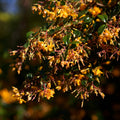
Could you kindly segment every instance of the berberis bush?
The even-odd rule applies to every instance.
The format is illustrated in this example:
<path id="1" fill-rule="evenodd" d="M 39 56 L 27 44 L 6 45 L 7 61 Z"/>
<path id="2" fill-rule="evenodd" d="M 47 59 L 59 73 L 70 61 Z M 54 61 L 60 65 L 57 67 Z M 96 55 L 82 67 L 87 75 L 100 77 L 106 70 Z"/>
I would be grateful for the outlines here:
<path id="1" fill-rule="evenodd" d="M 82 101 L 81 106 L 83 106 L 84 100 L 88 99 L 91 93 L 99 94 L 104 98 L 104 94 L 100 88 L 101 77 L 106 77 L 110 70 L 104 68 L 104 64 L 109 65 L 114 59 L 118 60 L 120 55 L 120 40 L 119 36 L 120 28 L 120 3 L 116 0 L 43 0 L 38 2 L 32 6 L 33 13 L 38 14 L 42 16 L 46 22 L 45 26 L 40 28 L 38 32 L 33 32 L 31 31 L 27 33 L 27 41 L 24 45 L 19 47 L 18 50 L 11 51 L 10 54 L 16 57 L 15 63 L 11 65 L 13 70 L 17 70 L 19 75 L 23 69 L 26 63 L 29 64 L 33 61 L 38 61 L 33 73 L 29 71 L 26 75 L 24 83 L 24 87 L 20 90 L 13 86 L 13 90 L 15 98 L 21 103 L 32 100 L 37 99 L 40 101 L 40 99 L 45 98 L 49 99 L 52 97 L 54 97 L 55 91 L 60 90 L 64 92 L 69 91 L 77 97 L 79 97 Z"/>

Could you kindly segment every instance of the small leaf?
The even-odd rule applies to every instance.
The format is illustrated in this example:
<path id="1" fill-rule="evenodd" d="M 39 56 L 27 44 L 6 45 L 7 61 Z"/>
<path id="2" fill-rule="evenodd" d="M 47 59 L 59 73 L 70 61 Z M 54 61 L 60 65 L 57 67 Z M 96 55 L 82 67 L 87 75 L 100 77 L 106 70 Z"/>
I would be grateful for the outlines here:
<path id="1" fill-rule="evenodd" d="M 99 35 L 103 32 L 106 27 L 106 25 L 104 24 L 102 25 L 98 28 L 98 35 Z"/>
<path id="2" fill-rule="evenodd" d="M 71 42 L 71 44 L 76 44 L 80 42 L 78 41 L 75 41 Z"/>
<path id="3" fill-rule="evenodd" d="M 81 83 L 82 86 L 86 86 L 87 81 L 86 80 L 82 80 Z"/>
<path id="4" fill-rule="evenodd" d="M 53 29 L 52 29 L 47 33 L 50 35 L 54 34 L 55 30 Z"/>
<path id="5" fill-rule="evenodd" d="M 69 76 L 71 74 L 67 73 L 64 73 L 64 75 Z"/>
<path id="6" fill-rule="evenodd" d="M 69 40 L 71 35 L 69 34 L 67 35 L 63 38 L 63 42 L 67 45 L 71 42 Z"/>
<path id="7" fill-rule="evenodd" d="M 25 48 L 27 48 L 29 46 L 30 42 L 29 41 L 27 42 L 22 46 Z"/>
<path id="8" fill-rule="evenodd" d="M 111 12 L 110 15 L 112 17 L 120 13 L 120 5 L 118 4 L 114 7 L 113 7 Z"/>
<path id="9" fill-rule="evenodd" d="M 49 31 L 48 32 L 49 35 L 53 35 L 55 33 L 60 30 L 61 27 L 56 27 L 58 28 L 52 29 Z"/>
<path id="10" fill-rule="evenodd" d="M 63 0 L 61 1 L 61 5 L 65 5 L 65 1 Z"/>
<path id="11" fill-rule="evenodd" d="M 30 38 L 31 36 L 34 32 L 33 31 L 29 31 L 28 33 L 27 31 L 26 38 Z"/>
<path id="12" fill-rule="evenodd" d="M 32 73 L 29 73 L 25 76 L 29 79 L 31 79 L 33 77 Z"/>
<path id="13" fill-rule="evenodd" d="M 53 50 L 50 54 L 50 56 L 54 56 L 55 54 L 55 52 Z"/>
<path id="14" fill-rule="evenodd" d="M 73 32 L 77 38 L 78 37 L 82 34 L 81 33 L 79 30 L 74 30 Z"/>
<path id="15" fill-rule="evenodd" d="M 82 15 L 87 13 L 88 11 L 89 10 L 84 10 L 78 13 L 78 17 L 81 17 Z"/>
<path id="16" fill-rule="evenodd" d="M 102 15 L 98 15 L 98 19 L 99 17 L 105 24 L 106 22 L 106 20 L 104 16 Z"/>
<path id="17" fill-rule="evenodd" d="M 91 73 L 87 73 L 89 74 L 85 75 L 91 79 L 93 78 L 93 75 Z"/>
<path id="18" fill-rule="evenodd" d="M 104 14 L 103 15 L 105 19 L 107 23 L 108 20 L 108 15 Z"/>
<path id="19" fill-rule="evenodd" d="M 86 23 L 90 23 L 92 20 L 92 18 L 88 17 L 86 17 L 84 21 Z"/>

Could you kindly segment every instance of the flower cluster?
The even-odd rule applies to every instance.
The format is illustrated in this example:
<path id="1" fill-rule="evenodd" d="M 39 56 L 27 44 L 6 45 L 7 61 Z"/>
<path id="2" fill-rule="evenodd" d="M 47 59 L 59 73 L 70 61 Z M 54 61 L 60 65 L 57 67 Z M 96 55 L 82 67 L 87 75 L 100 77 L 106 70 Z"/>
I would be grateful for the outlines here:
<path id="1" fill-rule="evenodd" d="M 94 7 L 89 9 L 88 11 L 94 16 L 96 16 L 101 13 L 101 9 L 99 7 L 95 6 Z"/>
<path id="2" fill-rule="evenodd" d="M 104 43 L 112 45 L 116 44 L 114 43 L 118 41 L 115 39 L 120 37 L 119 36 L 120 29 L 119 25 L 117 25 L 119 21 L 116 21 L 116 16 L 113 16 L 112 20 L 108 22 L 108 29 L 107 27 L 99 37 L 99 41 L 101 44 Z"/>
<path id="3" fill-rule="evenodd" d="M 99 94 L 104 98 L 104 94 L 101 90 L 99 86 L 100 86 L 101 77 L 106 75 L 106 70 L 103 65 L 102 59 L 108 65 L 110 64 L 109 60 L 114 56 L 115 57 L 120 55 L 120 50 L 119 37 L 120 25 L 119 27 L 120 17 L 118 12 L 116 15 L 109 16 L 112 14 L 112 8 L 107 4 L 109 9 L 111 9 L 108 14 L 108 10 L 104 8 L 105 5 L 96 1 L 88 0 L 78 0 L 80 1 L 72 0 L 73 1 L 68 0 L 64 1 L 60 0 L 58 1 L 52 0 L 50 1 L 40 1 L 32 7 L 33 12 L 38 11 L 38 13 L 44 17 L 48 23 L 46 27 L 42 28 L 37 32 L 29 32 L 28 40 L 25 45 L 19 47 L 19 49 L 14 51 L 10 52 L 12 56 L 17 56 L 15 63 L 11 64 L 12 70 L 17 70 L 18 74 L 20 74 L 24 67 L 23 67 L 27 61 L 29 65 L 32 62 L 36 63 L 36 66 L 34 70 L 34 75 L 29 69 L 29 73 L 26 75 L 26 79 L 24 82 L 24 88 L 21 90 L 16 89 L 18 88 L 13 87 L 14 95 L 21 103 L 28 101 L 33 100 L 37 97 L 39 102 L 41 98 L 45 98 L 49 99 L 54 96 L 56 90 L 60 90 L 64 92 L 69 90 L 76 97 L 81 98 L 82 102 L 81 106 L 83 106 L 84 100 L 88 99 L 91 93 Z M 115 4 L 115 5 L 119 5 L 119 2 Z"/>
<path id="4" fill-rule="evenodd" d="M 54 20 L 58 18 L 66 18 L 70 16 L 74 19 L 73 20 L 77 18 L 78 16 L 78 15 L 75 10 L 71 4 L 69 5 L 70 4 L 66 5 L 62 5 L 62 7 L 60 1 L 56 1 L 58 2 L 54 3 L 53 7 L 51 9 L 51 10 L 46 9 L 42 6 L 39 4 L 37 6 L 33 6 L 32 8 L 33 12 L 36 11 L 38 11 L 39 14 L 43 14 L 43 17 L 47 17 L 47 20 L 51 20 L 50 21 Z M 53 3 L 50 4 L 51 6 L 53 6 L 51 4 Z"/>

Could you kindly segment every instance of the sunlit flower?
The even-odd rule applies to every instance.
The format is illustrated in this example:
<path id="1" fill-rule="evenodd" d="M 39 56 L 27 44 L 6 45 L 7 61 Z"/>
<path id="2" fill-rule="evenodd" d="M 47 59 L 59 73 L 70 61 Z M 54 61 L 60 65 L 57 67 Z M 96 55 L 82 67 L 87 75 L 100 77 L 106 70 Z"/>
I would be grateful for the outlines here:
<path id="1" fill-rule="evenodd" d="M 89 9 L 89 12 L 94 16 L 96 16 L 101 13 L 101 9 L 99 7 L 95 6 L 94 7 Z"/>
<path id="2" fill-rule="evenodd" d="M 57 91 L 58 90 L 61 90 L 61 86 L 56 86 Z"/>
<path id="3" fill-rule="evenodd" d="M 50 97 L 55 97 L 53 95 L 55 94 L 54 89 L 50 89 L 48 88 L 44 90 L 40 92 L 40 93 L 42 97 L 46 97 L 48 99 L 52 98 Z"/>
<path id="4" fill-rule="evenodd" d="M 93 72 L 95 76 L 100 76 L 98 77 L 102 76 L 100 75 L 104 73 L 100 70 L 101 68 L 101 66 L 99 66 L 92 70 L 92 72 Z"/>

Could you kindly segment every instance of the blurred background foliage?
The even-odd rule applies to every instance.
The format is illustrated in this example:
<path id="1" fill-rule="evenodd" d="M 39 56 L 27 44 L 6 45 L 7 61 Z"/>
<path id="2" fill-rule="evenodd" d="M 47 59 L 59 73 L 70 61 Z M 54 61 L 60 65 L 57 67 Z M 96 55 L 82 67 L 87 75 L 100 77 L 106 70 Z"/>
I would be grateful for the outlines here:
<path id="1" fill-rule="evenodd" d="M 10 69 L 9 64 L 11 64 L 13 60 L 12 59 L 9 55 L 9 50 L 13 50 L 18 48 L 15 46 L 23 45 L 26 41 L 26 33 L 29 31 L 34 31 L 34 32 L 38 30 L 40 26 L 44 26 L 45 25 L 45 21 L 42 17 L 37 15 L 38 14 L 32 14 L 31 5 L 37 0 L 0 0 L 0 120 L 28 120 L 26 119 L 33 120 L 88 120 L 120 120 L 120 88 L 119 90 L 120 82 L 120 61 L 116 62 L 116 61 L 110 64 L 113 69 L 112 68 L 112 73 L 107 80 L 103 79 L 103 86 L 102 88 L 106 96 L 104 100 L 99 96 L 98 97 L 92 96 L 91 97 L 89 101 L 85 101 L 84 108 L 81 109 L 81 101 L 77 99 L 73 98 L 75 97 L 71 95 L 68 92 L 64 94 L 59 92 L 49 101 L 46 100 L 39 103 L 35 102 L 31 102 L 24 104 L 20 105 L 20 104 L 15 102 L 11 97 L 12 92 L 11 91 L 11 86 L 16 86 L 19 88 L 24 80 L 24 75 L 17 75 L 17 73 L 16 72 L 12 72 L 11 67 Z M 29 66 L 26 66 L 25 69 L 29 69 Z M 33 66 L 34 68 L 34 63 Z"/>

